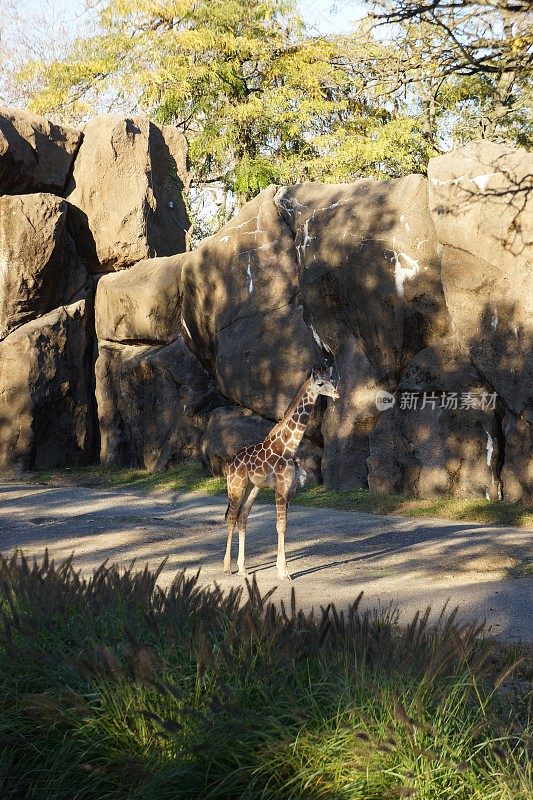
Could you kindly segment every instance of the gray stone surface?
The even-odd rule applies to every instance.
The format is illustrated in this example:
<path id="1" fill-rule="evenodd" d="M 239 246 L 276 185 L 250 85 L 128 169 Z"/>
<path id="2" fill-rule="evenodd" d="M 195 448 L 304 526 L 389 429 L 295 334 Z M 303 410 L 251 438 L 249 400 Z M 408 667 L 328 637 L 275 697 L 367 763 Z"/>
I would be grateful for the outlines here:
<path id="1" fill-rule="evenodd" d="M 508 412 L 504 417 L 502 425 L 505 444 L 504 459 L 501 476 L 503 495 L 505 499 L 511 502 L 523 501 L 533 504 L 533 425 L 525 419 Z"/>
<path id="2" fill-rule="evenodd" d="M 452 337 L 426 349 L 413 358 L 405 372 L 397 390 L 395 407 L 383 412 L 370 438 L 370 454 L 368 459 L 369 487 L 375 491 L 405 493 L 423 497 L 450 495 L 498 499 L 501 495 L 500 476 L 502 454 L 502 436 L 497 411 L 491 409 L 490 389 L 484 384 L 479 375 L 462 353 Z M 449 399 L 453 392 L 457 398 L 457 409 Z M 416 407 L 411 408 L 410 396 L 416 397 Z M 402 407 L 402 397 L 406 394 L 407 398 Z"/>
<path id="3" fill-rule="evenodd" d="M 427 183 L 424 177 L 415 175 L 387 182 L 363 179 L 350 184 L 327 185 L 307 183 L 281 188 L 276 195 L 275 202 L 294 235 L 304 316 L 316 340 L 335 366 L 341 390 L 339 403 L 328 405 L 322 426 L 324 453 L 322 468 L 325 485 L 329 488 L 345 490 L 366 487 L 370 435 L 379 417 L 375 405 L 376 391 L 381 388 L 392 390 L 397 386 L 403 369 L 411 357 L 447 331 L 448 321 L 440 279 L 439 248 L 427 203 Z"/>
<path id="4" fill-rule="evenodd" d="M 428 166 L 429 207 L 439 241 L 443 244 L 465 251 L 508 273 L 512 269 L 525 276 L 524 267 L 531 262 L 533 241 L 533 215 L 530 210 L 533 181 L 533 155 L 521 149 L 513 149 L 487 140 L 470 142 L 444 155 L 430 159 Z"/>
<path id="5" fill-rule="evenodd" d="M 442 278 L 448 307 L 456 334 L 461 344 L 478 370 L 499 395 L 510 410 L 533 421 L 533 249 L 531 262 L 522 275 L 513 264 L 494 266 L 480 256 L 474 256 L 452 247 L 445 246 L 442 260 Z"/>
<path id="6" fill-rule="evenodd" d="M 497 393 L 511 413 L 533 424 L 533 192 L 533 155 L 523 150 L 510 148 L 490 142 L 482 141 L 470 143 L 450 153 L 431 160 L 428 167 L 430 208 L 439 238 L 444 246 L 442 261 L 442 282 L 452 323 L 460 344 L 485 380 Z M 512 459 L 511 447 L 510 443 L 506 451 Z M 533 483 L 527 493 L 533 493 Z"/>
<path id="7" fill-rule="evenodd" d="M 271 419 L 279 419 L 314 365 L 321 362 L 322 354 L 304 320 L 302 307 L 298 301 L 298 280 L 294 242 L 288 225 L 282 220 L 274 203 L 276 187 L 266 189 L 244 206 L 238 214 L 214 236 L 207 239 L 192 253 L 186 255 L 182 272 L 183 318 L 187 343 L 198 358 L 215 376 L 221 392 L 232 401 Z"/>

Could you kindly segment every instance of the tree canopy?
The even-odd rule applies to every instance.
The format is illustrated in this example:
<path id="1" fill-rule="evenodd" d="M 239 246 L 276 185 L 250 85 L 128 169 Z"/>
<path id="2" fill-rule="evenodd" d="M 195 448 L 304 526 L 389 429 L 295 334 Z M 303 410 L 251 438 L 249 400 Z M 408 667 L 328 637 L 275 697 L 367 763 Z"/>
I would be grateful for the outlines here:
<path id="1" fill-rule="evenodd" d="M 241 202 L 272 182 L 287 183 L 304 180 L 343 181 L 366 175 L 385 178 L 424 171 L 429 157 L 452 142 L 485 135 L 527 144 L 531 141 L 526 111 L 530 80 L 526 66 L 532 52 L 520 0 L 478 0 L 469 4 L 458 0 L 429 0 L 426 5 L 410 0 L 377 0 L 362 21 L 344 35 L 319 36 L 307 30 L 294 0 L 102 0 L 96 29 L 75 39 L 61 56 L 28 58 L 18 74 L 18 85 L 34 111 L 77 122 L 97 110 L 116 108 L 146 114 L 157 121 L 176 125 L 188 137 L 193 191 L 215 185 Z"/>

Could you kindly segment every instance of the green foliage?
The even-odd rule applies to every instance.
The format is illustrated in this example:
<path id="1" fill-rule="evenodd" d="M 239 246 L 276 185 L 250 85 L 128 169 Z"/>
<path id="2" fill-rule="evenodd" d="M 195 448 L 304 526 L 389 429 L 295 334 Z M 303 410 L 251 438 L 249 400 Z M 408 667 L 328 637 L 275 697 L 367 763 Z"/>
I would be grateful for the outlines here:
<path id="1" fill-rule="evenodd" d="M 429 628 L 428 615 L 416 616 L 408 629 L 397 628 L 393 610 L 360 611 L 360 596 L 344 615 L 329 606 L 316 616 L 298 610 L 294 594 L 289 608 L 277 608 L 251 584 L 223 595 L 218 588 L 200 588 L 198 578 L 179 573 L 167 591 L 156 586 L 157 573 L 124 571 L 102 565 L 89 580 L 81 578 L 68 562 L 56 567 L 47 561 L 33 565 L 17 554 L 0 560 L 0 791 L 5 798 L 53 800 L 82 797 L 86 800 L 231 798 L 379 800 L 398 797 L 457 798 L 464 800 L 529 800 L 531 796 L 531 727 L 527 691 L 532 665 L 520 648 L 506 649 L 483 637 L 480 626 L 457 626 L 453 614 Z"/>
<path id="2" fill-rule="evenodd" d="M 187 134 L 195 184 L 219 178 L 223 186 L 244 201 L 271 183 L 318 179 L 328 181 L 349 180 L 364 174 L 390 178 L 411 171 L 422 171 L 432 151 L 422 137 L 415 117 L 390 99 L 378 65 L 392 56 L 391 47 L 376 42 L 367 26 L 347 37 L 309 37 L 293 3 L 280 0 L 193 0 L 150 2 L 143 0 L 108 0 L 100 14 L 100 32 L 88 39 L 77 40 L 63 60 L 28 64 L 20 77 L 41 89 L 32 94 L 31 106 L 35 111 L 73 118 L 89 113 L 103 97 L 108 105 L 113 98 L 122 105 L 129 97 L 132 108 L 153 116 L 158 122 L 175 124 Z"/>
<path id="3" fill-rule="evenodd" d="M 95 110 L 113 108 L 146 114 L 161 123 L 175 124 L 188 138 L 191 164 L 191 196 L 208 181 L 224 197 L 216 224 L 224 222 L 228 206 L 244 202 L 272 182 L 286 184 L 308 180 L 339 182 L 366 176 L 386 179 L 425 170 L 429 157 L 453 144 L 485 136 L 529 146 L 532 140 L 528 103 L 531 97 L 531 75 L 527 63 L 533 44 L 522 14 L 509 14 L 506 4 L 467 2 L 464 9 L 447 0 L 425 9 L 410 0 L 369 3 L 379 17 L 367 16 L 347 35 L 315 36 L 308 32 L 293 0 L 102 0 L 97 28 L 91 35 L 75 40 L 61 59 L 29 60 L 19 74 L 20 87 L 35 111 L 69 121 L 81 120 Z"/>

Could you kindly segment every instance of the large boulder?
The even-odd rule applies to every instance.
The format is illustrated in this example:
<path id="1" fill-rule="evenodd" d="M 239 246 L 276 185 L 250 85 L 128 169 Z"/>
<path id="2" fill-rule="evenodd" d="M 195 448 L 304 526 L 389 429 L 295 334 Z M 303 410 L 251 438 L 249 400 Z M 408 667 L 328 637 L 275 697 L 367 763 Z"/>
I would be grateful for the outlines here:
<path id="1" fill-rule="evenodd" d="M 503 467 L 501 473 L 502 490 L 504 499 L 511 502 L 533 502 L 533 426 L 523 418 L 517 417 L 510 412 L 505 415 L 502 425 L 505 443 L 505 451 Z"/>
<path id="2" fill-rule="evenodd" d="M 19 194 L 42 192 L 62 193 L 70 173 L 72 164 L 82 139 L 82 133 L 70 127 L 55 124 L 41 117 L 26 111 L 0 107 L 0 194 Z"/>
<path id="3" fill-rule="evenodd" d="M 185 346 L 184 339 L 180 336 L 168 346 L 124 345 L 108 342 L 99 344 L 99 353 L 96 365 L 96 388 L 101 446 L 100 457 L 103 464 L 141 467 L 151 470 L 164 469 L 186 457 L 200 457 L 200 440 L 207 423 L 208 414 L 213 408 L 227 402 L 219 393 L 213 380 Z"/>
<path id="4" fill-rule="evenodd" d="M 229 463 L 240 449 L 260 442 L 265 438 L 273 426 L 271 421 L 265 419 L 248 409 L 233 406 L 216 408 L 210 415 L 201 444 L 203 464 L 215 475 L 223 474 L 225 464 Z M 297 453 L 308 475 L 306 483 L 310 485 L 319 483 L 321 478 L 321 470 L 320 466 L 322 453 L 321 448 L 304 436 Z"/>
<path id="5" fill-rule="evenodd" d="M 430 211 L 440 243 L 483 257 L 488 264 L 505 269 L 522 268 L 531 258 L 531 247 L 533 243 L 533 219 L 529 207 L 531 190 L 533 186 L 533 154 L 520 149 L 514 149 L 485 140 L 470 142 L 443 155 L 430 159 L 428 166 L 428 191 Z"/>
<path id="6" fill-rule="evenodd" d="M 442 258 L 442 274 L 448 307 L 457 336 L 466 352 L 489 384 L 493 386 L 508 408 L 518 415 L 524 415 L 533 425 L 533 271 L 530 264 L 528 269 L 521 272 L 511 263 L 508 267 L 492 265 L 479 256 L 473 256 L 464 251 L 445 245 Z"/>
<path id="7" fill-rule="evenodd" d="M 183 255 L 176 256 L 148 259 L 139 262 L 127 270 L 102 276 L 99 280 L 96 293 L 95 310 L 96 333 L 99 340 L 127 343 L 170 343 L 181 334 L 181 305 L 180 282 Z"/>
<path id="8" fill-rule="evenodd" d="M 503 442 L 496 398 L 463 354 L 454 338 L 447 338 L 423 351 L 413 358 L 405 372 L 399 385 L 394 406 L 384 411 L 370 438 L 370 454 L 368 460 L 368 487 L 374 491 L 404 493 L 424 497 L 448 494 L 467 497 L 472 496 L 497 498 L 501 496 L 500 473 L 503 454 Z"/>
<path id="9" fill-rule="evenodd" d="M 516 415 L 522 415 L 533 424 L 533 255 L 533 155 L 487 142 L 473 142 L 463 147 L 430 161 L 428 170 L 430 207 L 438 235 L 444 247 L 442 259 L 442 280 L 448 308 L 458 340 L 489 385 L 495 389 L 506 405 Z"/>
<path id="10" fill-rule="evenodd" d="M 0 340 L 21 325 L 62 305 L 66 305 L 79 298 L 86 287 L 87 273 L 85 263 L 78 254 L 70 229 L 69 205 L 66 201 L 50 194 L 39 193 L 26 195 L 0 197 Z"/>
<path id="11" fill-rule="evenodd" d="M 439 246 L 427 204 L 427 182 L 423 176 L 409 176 L 387 182 L 363 179 L 350 184 L 329 185 L 305 183 L 279 189 L 274 201 L 293 233 L 298 261 L 300 292 L 305 318 L 318 344 L 335 362 L 341 397 L 337 403 L 328 405 L 322 426 L 324 441 L 323 477 L 327 488 L 344 490 L 366 487 L 369 436 L 379 416 L 375 404 L 376 391 L 382 387 L 395 390 L 402 370 L 412 356 L 442 336 L 447 331 L 448 321 L 440 280 Z"/>
<path id="12" fill-rule="evenodd" d="M 87 239 L 86 225 L 93 237 L 97 261 L 91 265 L 94 272 L 120 270 L 146 257 L 174 255 L 185 250 L 185 238 L 189 223 L 182 195 L 186 173 L 186 141 L 175 129 L 166 126 L 161 129 L 145 119 L 138 117 L 125 118 L 117 115 L 101 114 L 89 121 L 83 131 L 84 139 L 76 160 L 71 183 L 68 190 L 68 199 L 79 208 L 84 216 L 80 221 L 79 232 L 80 239 Z"/>
<path id="13" fill-rule="evenodd" d="M 94 456 L 94 406 L 92 398 L 90 317 L 87 313 L 85 299 L 75 303 L 55 310 L 18 328 L 0 343 L 0 465 L 24 468 L 46 468 L 86 462 Z"/>
<path id="14" fill-rule="evenodd" d="M 448 320 L 440 280 L 440 249 L 428 208 L 426 179 L 422 176 L 412 175 L 387 182 L 364 179 L 348 184 L 324 184 L 304 183 L 282 188 L 274 200 L 292 230 L 299 263 L 300 287 L 306 317 L 325 346 L 331 348 L 335 346 L 335 332 L 330 330 L 332 314 L 344 321 L 352 334 L 360 337 L 378 380 L 394 387 L 409 357 L 446 332 Z"/>
<path id="15" fill-rule="evenodd" d="M 184 256 L 182 278 L 182 315 L 187 344 L 198 358 L 215 377 L 221 392 L 233 401 L 271 420 L 280 418 L 314 365 L 324 359 L 303 316 L 303 310 L 297 298 L 299 288 L 294 241 L 289 227 L 282 219 L 274 202 L 276 187 L 270 186 L 251 201 L 217 234 L 201 243 L 197 250 Z"/>

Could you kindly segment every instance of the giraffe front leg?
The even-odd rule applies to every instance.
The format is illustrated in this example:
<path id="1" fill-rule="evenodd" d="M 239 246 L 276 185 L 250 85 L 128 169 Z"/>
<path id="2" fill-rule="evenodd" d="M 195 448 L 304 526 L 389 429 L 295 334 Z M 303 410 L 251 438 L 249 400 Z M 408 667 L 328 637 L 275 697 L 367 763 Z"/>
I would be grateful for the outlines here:
<path id="1" fill-rule="evenodd" d="M 285 540 L 287 509 L 287 500 L 286 495 L 276 491 L 276 510 L 278 542 L 277 557 L 276 563 L 278 578 L 283 579 L 292 580 L 287 568 L 285 552 Z"/>

